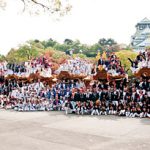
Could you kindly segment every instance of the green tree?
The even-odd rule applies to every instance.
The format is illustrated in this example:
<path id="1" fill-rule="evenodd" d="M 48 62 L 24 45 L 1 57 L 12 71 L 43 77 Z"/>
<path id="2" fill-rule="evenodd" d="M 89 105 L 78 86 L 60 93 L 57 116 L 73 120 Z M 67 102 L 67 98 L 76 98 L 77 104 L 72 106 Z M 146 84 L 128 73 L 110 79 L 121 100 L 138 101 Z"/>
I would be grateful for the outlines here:
<path id="1" fill-rule="evenodd" d="M 9 62 L 11 62 L 15 63 L 16 61 L 16 63 L 19 62 L 19 58 L 18 55 L 17 50 L 12 48 L 8 53 L 6 56 L 6 60 Z"/>
<path id="2" fill-rule="evenodd" d="M 69 39 L 65 39 L 64 42 L 64 44 L 71 45 L 73 44 L 73 40 Z"/>
<path id="3" fill-rule="evenodd" d="M 6 60 L 5 56 L 0 54 L 0 61 L 2 61 Z"/>
<path id="4" fill-rule="evenodd" d="M 11 49 L 7 55 L 6 58 L 9 62 L 13 62 L 16 63 L 31 60 L 29 59 L 34 58 L 38 56 L 39 56 L 39 54 L 38 49 L 33 48 L 33 46 L 25 45 L 23 45 L 18 48 L 20 49 Z"/>
<path id="5" fill-rule="evenodd" d="M 75 42 L 74 40 L 70 48 L 73 49 L 74 49 L 74 53 L 76 54 L 79 53 L 80 49 L 81 51 L 81 44 L 79 40 L 75 40 Z"/>
<path id="6" fill-rule="evenodd" d="M 27 45 L 23 45 L 22 48 L 21 46 L 17 52 L 19 57 L 23 57 L 27 59 L 27 60 L 31 60 L 30 59 L 38 56 L 38 53 L 37 48 L 36 50 L 33 46 Z"/>
<path id="7" fill-rule="evenodd" d="M 109 38 L 106 43 L 106 45 L 111 46 L 116 45 L 117 44 L 114 39 Z"/>
<path id="8" fill-rule="evenodd" d="M 62 44 L 56 43 L 58 44 L 55 44 L 53 48 L 57 50 L 65 52 L 67 50 L 71 49 L 71 46 L 66 44 Z"/>
<path id="9" fill-rule="evenodd" d="M 105 46 L 107 44 L 107 40 L 104 38 L 100 39 L 99 39 L 98 43 L 102 46 Z"/>
<path id="10" fill-rule="evenodd" d="M 53 47 L 58 43 L 56 41 L 51 38 L 50 39 L 46 41 L 42 41 L 42 45 L 43 44 L 45 48 L 52 47 Z"/>

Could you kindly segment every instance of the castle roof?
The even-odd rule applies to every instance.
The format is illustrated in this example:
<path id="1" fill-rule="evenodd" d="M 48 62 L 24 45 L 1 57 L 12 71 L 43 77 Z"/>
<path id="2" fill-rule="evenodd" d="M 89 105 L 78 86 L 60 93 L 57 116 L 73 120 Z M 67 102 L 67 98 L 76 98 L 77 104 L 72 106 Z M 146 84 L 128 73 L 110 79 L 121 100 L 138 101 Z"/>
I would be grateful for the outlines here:
<path id="1" fill-rule="evenodd" d="M 150 20 L 149 19 L 145 17 L 144 19 L 140 21 L 137 25 L 140 24 L 150 24 Z"/>
<path id="2" fill-rule="evenodd" d="M 150 37 L 146 39 L 142 42 L 136 45 L 136 46 L 141 47 L 143 47 L 150 46 Z"/>
<path id="3" fill-rule="evenodd" d="M 150 20 L 148 18 L 144 18 L 144 19 L 139 22 L 140 23 L 137 23 L 136 27 L 138 27 L 135 34 L 132 36 L 132 44 L 133 48 L 137 50 L 145 47 L 150 46 Z"/>
<path id="4" fill-rule="evenodd" d="M 147 35 L 148 34 L 149 36 L 150 32 L 150 29 L 149 28 L 145 28 L 141 33 L 141 35 Z"/>

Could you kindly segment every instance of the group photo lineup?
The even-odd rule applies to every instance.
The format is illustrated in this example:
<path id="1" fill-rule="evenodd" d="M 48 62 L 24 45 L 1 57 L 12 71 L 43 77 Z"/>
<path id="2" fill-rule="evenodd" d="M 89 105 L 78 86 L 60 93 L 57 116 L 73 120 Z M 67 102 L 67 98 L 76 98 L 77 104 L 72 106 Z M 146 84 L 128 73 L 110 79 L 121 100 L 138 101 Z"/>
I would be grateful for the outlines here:
<path id="1" fill-rule="evenodd" d="M 150 60 L 150 18 L 148 9 L 150 4 L 148 0 L 140 0 L 135 3 L 130 1 L 110 0 L 82 0 L 14 0 L 10 1 L 4 0 L 0 0 L 0 18 L 1 22 L 0 35 L 0 129 L 1 134 L 0 137 L 1 150 L 47 150 L 51 149 L 56 150 L 131 150 L 148 150 L 150 145 Z"/>
<path id="2" fill-rule="evenodd" d="M 0 83 L 0 106 L 4 109 L 12 109 L 16 111 L 53 111 L 51 110 L 63 111 L 67 114 L 72 113 L 84 115 L 84 114 L 97 115 L 116 115 L 130 117 L 150 117 L 150 77 L 149 79 L 150 71 L 150 50 L 145 50 L 139 53 L 134 60 L 127 58 L 131 64 L 131 71 L 133 74 L 131 78 L 128 74 L 128 72 L 122 64 L 120 59 L 116 56 L 114 52 L 103 52 L 103 54 L 98 53 L 94 61 L 85 58 L 75 57 L 69 54 L 67 59 L 64 59 L 61 64 L 54 65 L 54 63 L 47 54 L 30 60 L 26 62 L 22 62 L 18 64 L 5 61 L 0 62 Z"/>

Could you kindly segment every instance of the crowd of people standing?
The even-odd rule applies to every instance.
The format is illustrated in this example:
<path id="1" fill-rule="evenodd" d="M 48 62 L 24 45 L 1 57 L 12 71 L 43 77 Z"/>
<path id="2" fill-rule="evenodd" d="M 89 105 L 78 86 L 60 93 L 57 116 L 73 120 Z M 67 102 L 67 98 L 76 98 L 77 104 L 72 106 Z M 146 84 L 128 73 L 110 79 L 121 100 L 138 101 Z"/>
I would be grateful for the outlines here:
<path id="1" fill-rule="evenodd" d="M 137 56 L 135 60 L 130 60 L 132 59 L 128 58 L 131 63 L 131 69 L 133 73 L 135 73 L 139 71 L 139 69 L 144 68 L 142 67 L 150 68 L 150 51 L 149 53 L 146 49 L 144 52 L 140 52 Z"/>
<path id="2" fill-rule="evenodd" d="M 47 82 L 41 82 L 40 79 L 34 80 L 30 83 L 22 81 L 15 79 L 8 79 L 4 76 L 11 70 L 13 74 L 17 73 L 17 75 L 23 73 L 30 74 L 35 72 L 40 71 L 46 70 L 46 76 L 50 77 L 50 63 L 44 58 L 38 58 L 28 62 L 18 65 L 13 64 L 9 64 L 6 62 L 2 62 L 0 65 L 1 74 L 0 77 L 0 108 L 7 109 L 12 109 L 16 111 L 42 111 L 61 110 L 68 114 L 72 113 L 80 115 L 90 114 L 91 115 L 114 115 L 130 117 L 142 117 L 140 118 L 150 117 L 150 78 L 144 76 L 139 79 L 132 79 L 129 81 L 125 78 L 120 80 L 106 81 L 96 81 L 92 80 L 88 86 L 85 85 L 84 81 L 80 80 L 58 80 L 50 86 Z M 81 74 L 92 75 L 92 65 L 86 61 L 82 61 L 77 58 L 75 59 L 69 60 L 56 71 L 66 70 L 72 73 L 77 74 Z M 115 75 L 126 74 L 119 60 L 114 53 L 108 56 L 108 59 L 100 58 L 97 66 L 102 65 L 110 74 Z M 146 59 L 150 60 L 146 53 L 145 53 Z M 138 54 L 137 59 L 140 58 Z"/>
<path id="3" fill-rule="evenodd" d="M 7 109 L 13 109 L 17 111 L 38 111 L 61 110 L 65 110 L 66 114 L 71 113 L 80 114 L 85 115 L 83 114 L 100 115 L 117 115 L 129 117 L 150 117 L 150 79 L 142 79 L 142 77 L 139 81 L 135 80 L 130 83 L 128 83 L 124 80 L 117 82 L 108 83 L 97 81 L 93 82 L 88 88 L 81 82 L 75 81 L 60 81 L 54 84 L 50 88 L 48 85 L 44 84 L 39 80 L 31 84 L 25 83 L 18 83 L 16 80 L 6 81 L 0 84 L 0 107 Z"/>
<path id="4" fill-rule="evenodd" d="M 41 76 L 48 77 L 52 75 L 51 67 L 51 63 L 44 57 L 38 57 L 40 58 L 36 58 L 31 60 L 27 62 L 19 63 L 21 64 L 13 63 L 9 63 L 5 61 L 4 62 L 0 62 L 0 76 L 5 76 L 5 77 L 9 75 L 15 75 L 19 77 L 27 77 L 31 74 L 39 73 Z"/>
<path id="5" fill-rule="evenodd" d="M 117 76 L 122 74 L 126 74 L 124 68 L 121 63 L 120 59 L 114 54 L 116 53 L 111 53 L 113 54 L 108 54 L 107 59 L 105 58 L 101 55 L 100 59 L 98 61 L 98 66 L 102 66 L 107 72 L 113 76 Z"/>
<path id="6" fill-rule="evenodd" d="M 56 73 L 58 74 L 62 71 L 66 71 L 72 74 L 81 75 L 91 75 L 93 66 L 88 60 L 83 60 L 77 57 L 78 58 L 66 60 L 66 61 L 63 65 L 62 63 L 57 71 L 56 69 Z"/>

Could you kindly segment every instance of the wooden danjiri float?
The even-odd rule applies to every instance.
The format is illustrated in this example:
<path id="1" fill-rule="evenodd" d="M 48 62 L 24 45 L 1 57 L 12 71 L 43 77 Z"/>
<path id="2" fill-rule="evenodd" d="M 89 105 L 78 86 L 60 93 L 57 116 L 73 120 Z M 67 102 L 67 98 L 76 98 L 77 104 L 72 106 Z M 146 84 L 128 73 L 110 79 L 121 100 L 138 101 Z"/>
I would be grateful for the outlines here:
<path id="1" fill-rule="evenodd" d="M 9 75 L 6 77 L 5 78 L 5 79 L 10 80 L 17 80 L 18 82 L 31 83 L 38 80 L 39 78 L 41 82 L 46 83 L 50 86 L 54 83 L 57 81 L 55 80 L 57 80 L 55 75 L 48 77 L 44 77 L 39 75 L 39 73 L 33 73 L 28 76 L 30 77 L 21 77 L 14 75 Z"/>
<path id="2" fill-rule="evenodd" d="M 107 80 L 107 71 L 106 70 L 102 68 L 103 69 L 98 69 L 98 70 L 96 74 L 96 75 L 93 76 L 93 79 L 96 80 Z"/>
<path id="3" fill-rule="evenodd" d="M 14 79 L 18 80 L 18 76 L 13 74 L 14 75 L 9 75 L 4 78 L 8 80 Z"/>
<path id="4" fill-rule="evenodd" d="M 96 80 L 107 80 L 107 72 L 103 67 L 102 65 L 99 65 L 96 71 L 96 75 L 93 76 L 93 79 Z M 100 52 L 98 51 L 96 58 L 97 63 L 100 58 Z M 105 58 L 106 58 L 106 56 L 104 52 L 102 57 Z"/>
<path id="5" fill-rule="evenodd" d="M 83 80 L 85 84 L 86 87 L 89 87 L 90 86 L 90 82 L 94 79 L 93 78 L 92 76 L 86 76 Z"/>
<path id="6" fill-rule="evenodd" d="M 119 75 L 115 75 L 115 76 L 109 73 L 104 69 L 102 65 L 99 65 L 97 69 L 97 71 L 96 75 L 93 76 L 93 79 L 96 80 L 104 80 L 109 81 L 120 80 L 124 78 L 125 78 L 126 75 L 124 74 Z M 97 62 L 100 58 L 100 53 L 99 51 L 96 57 Z M 105 51 L 102 55 L 102 58 L 107 59 L 107 58 Z"/>
<path id="7" fill-rule="evenodd" d="M 147 66 L 141 68 L 139 70 L 134 73 L 134 75 L 135 77 L 140 78 L 140 77 L 146 77 L 146 78 L 150 78 L 150 68 L 147 67 L 148 66 L 148 63 Z M 147 55 L 148 55 L 148 58 L 150 56 L 150 48 L 145 49 L 147 50 Z M 149 58 L 148 59 L 149 59 Z M 149 60 L 148 60 L 149 61 Z"/>
<path id="8" fill-rule="evenodd" d="M 93 79 L 96 80 L 104 80 L 111 81 L 116 80 L 120 80 L 126 77 L 125 76 L 124 74 L 120 75 L 118 75 L 114 76 L 110 74 L 104 69 L 101 69 L 97 71 L 96 75 L 93 76 Z"/>
<path id="9" fill-rule="evenodd" d="M 133 74 L 135 75 L 135 76 L 139 78 L 140 77 L 145 76 L 146 77 L 150 77 L 150 68 L 144 67 L 142 68 L 137 72 Z"/>
<path id="10" fill-rule="evenodd" d="M 78 75 L 76 74 L 72 74 L 67 71 L 61 71 L 57 76 L 57 78 L 61 80 L 64 79 L 68 79 L 72 80 L 79 79 L 81 80 L 85 78 L 86 77 L 88 77 L 86 75 L 82 74 Z"/>

